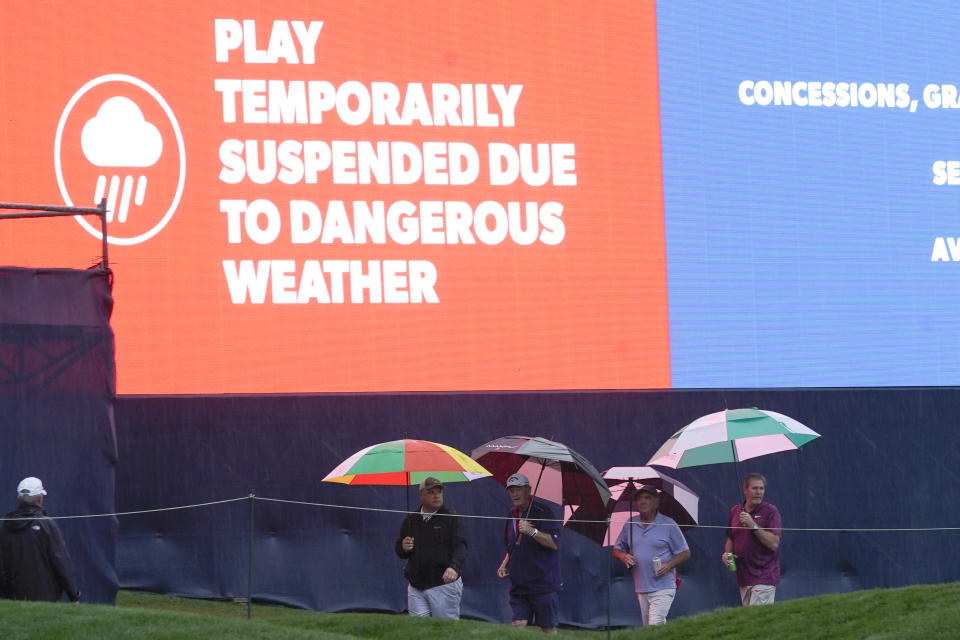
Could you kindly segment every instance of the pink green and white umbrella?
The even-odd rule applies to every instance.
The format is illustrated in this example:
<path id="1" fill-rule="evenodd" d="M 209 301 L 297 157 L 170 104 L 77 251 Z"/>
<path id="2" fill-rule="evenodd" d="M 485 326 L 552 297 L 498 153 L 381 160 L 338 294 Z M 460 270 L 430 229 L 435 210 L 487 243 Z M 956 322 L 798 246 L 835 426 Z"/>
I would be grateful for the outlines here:
<path id="1" fill-rule="evenodd" d="M 701 417 L 674 433 L 646 463 L 675 469 L 726 462 L 737 462 L 776 452 L 797 449 L 820 435 L 794 419 L 776 412 L 754 408 L 745 408 L 717 412 Z"/>
<path id="2" fill-rule="evenodd" d="M 328 474 L 322 481 L 354 485 L 418 485 L 426 476 L 434 477 L 445 483 L 469 481 L 492 475 L 484 467 L 461 451 L 447 445 L 422 440 L 404 439 L 369 446 L 351 455 Z"/>

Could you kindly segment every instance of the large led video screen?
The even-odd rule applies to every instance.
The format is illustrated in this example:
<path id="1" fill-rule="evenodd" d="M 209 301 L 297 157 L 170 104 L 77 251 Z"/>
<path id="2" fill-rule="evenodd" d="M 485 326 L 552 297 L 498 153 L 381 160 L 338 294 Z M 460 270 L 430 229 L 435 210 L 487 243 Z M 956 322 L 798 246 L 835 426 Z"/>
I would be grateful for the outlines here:
<path id="1" fill-rule="evenodd" d="M 89 205 L 108 198 L 110 258 L 115 277 L 118 388 L 121 393 L 190 393 L 662 387 L 669 385 L 667 320 L 656 67 L 654 7 L 623 3 L 599 10 L 587 4 L 422 1 L 398 2 L 95 2 L 6 4 L 0 23 L 2 155 L 1 200 Z M 100 254 L 96 219 L 4 223 L 3 263 L 57 265 Z"/>
<path id="2" fill-rule="evenodd" d="M 918 386 L 960 384 L 960 363 L 950 355 L 960 346 L 958 291 L 960 250 L 957 217 L 960 176 L 960 102 L 954 70 L 960 61 L 954 42 L 960 21 L 952 2 L 818 2 L 658 3 L 657 27 L 670 324 L 670 358 L 673 387 Z"/>
<path id="3" fill-rule="evenodd" d="M 482 2 L 420 0 L 405 2 L 173 2 L 7 3 L 0 19 L 0 201 L 92 206 L 107 201 L 110 262 L 115 278 L 118 391 L 125 394 L 257 393 L 927 385 L 958 384 L 955 284 L 960 242 L 952 227 L 960 169 L 953 121 L 960 99 L 949 74 L 957 57 L 950 44 L 960 22 L 944 5 L 896 3 Z M 29 266 L 86 266 L 100 260 L 100 228 L 96 218 L 0 221 L 0 264 Z"/>

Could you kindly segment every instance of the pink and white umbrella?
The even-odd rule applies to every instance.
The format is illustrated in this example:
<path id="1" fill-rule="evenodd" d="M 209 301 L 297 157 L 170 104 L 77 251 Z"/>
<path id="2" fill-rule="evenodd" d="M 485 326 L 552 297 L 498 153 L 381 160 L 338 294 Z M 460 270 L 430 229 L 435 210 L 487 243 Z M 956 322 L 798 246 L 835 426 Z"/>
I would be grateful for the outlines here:
<path id="1" fill-rule="evenodd" d="M 726 462 L 736 462 L 776 452 L 797 449 L 820 435 L 794 419 L 776 412 L 754 408 L 745 408 L 717 412 L 701 417 L 674 433 L 646 463 L 675 469 Z"/>
<path id="2" fill-rule="evenodd" d="M 674 519 L 682 529 L 688 529 L 696 526 L 698 522 L 698 510 L 699 498 L 689 487 L 664 473 L 650 467 L 616 467 L 609 469 L 601 474 L 610 489 L 612 498 L 609 502 L 608 513 L 610 521 L 609 533 L 604 523 L 584 522 L 572 518 L 578 516 L 576 508 L 566 507 L 565 512 L 565 527 L 593 539 L 601 544 L 613 544 L 617 539 L 627 520 L 637 514 L 633 507 L 633 497 L 639 487 L 643 485 L 654 486 L 660 493 L 659 512 Z"/>

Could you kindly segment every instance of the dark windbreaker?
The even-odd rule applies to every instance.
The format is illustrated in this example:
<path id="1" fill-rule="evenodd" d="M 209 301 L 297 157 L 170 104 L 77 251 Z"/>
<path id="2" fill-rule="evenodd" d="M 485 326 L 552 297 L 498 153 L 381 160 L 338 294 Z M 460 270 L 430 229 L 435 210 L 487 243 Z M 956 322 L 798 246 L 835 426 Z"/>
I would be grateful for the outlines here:
<path id="1" fill-rule="evenodd" d="M 77 601 L 79 597 L 73 566 L 66 549 L 60 530 L 40 506 L 21 502 L 17 509 L 7 514 L 4 518 L 25 518 L 20 520 L 5 520 L 0 531 L 0 597 L 9 599 L 58 601 L 64 591 L 71 601 Z"/>
<path id="2" fill-rule="evenodd" d="M 422 514 L 418 512 L 409 514 L 404 520 L 395 544 L 395 550 L 398 556 L 408 560 L 403 572 L 411 585 L 420 590 L 424 590 L 444 584 L 442 575 L 449 566 L 460 574 L 467 555 L 467 546 L 460 518 L 453 515 L 445 506 L 441 506 L 434 515 L 424 522 Z M 402 539 L 411 535 L 415 540 L 414 550 L 407 552 L 402 549 Z"/>

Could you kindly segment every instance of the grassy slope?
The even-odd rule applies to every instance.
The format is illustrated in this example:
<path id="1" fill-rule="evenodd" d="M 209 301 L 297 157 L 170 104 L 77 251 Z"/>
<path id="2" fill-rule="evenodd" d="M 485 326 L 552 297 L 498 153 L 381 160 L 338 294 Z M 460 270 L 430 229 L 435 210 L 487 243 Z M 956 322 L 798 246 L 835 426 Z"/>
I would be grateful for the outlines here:
<path id="1" fill-rule="evenodd" d="M 894 589 L 878 589 L 792 600 L 768 607 L 730 608 L 671 621 L 666 627 L 647 630 L 642 637 L 659 640 L 716 639 L 750 639 L 805 640 L 809 639 L 854 640 L 959 638 L 960 634 L 960 582 L 940 585 L 925 585 Z M 623 638 L 633 637 L 628 633 Z"/>
<path id="2" fill-rule="evenodd" d="M 120 592 L 117 607 L 36 603 L 0 602 L 0 634 L 5 640 L 36 639 L 44 640 L 134 638 L 190 639 L 215 638 L 327 639 L 331 640 L 364 639 L 415 640 L 461 638 L 531 638 L 529 631 L 515 631 L 504 625 L 470 621 L 451 622 L 378 614 L 326 614 L 276 607 L 254 605 L 252 620 L 247 620 L 245 605 Z M 733 608 L 672 620 L 665 628 L 616 630 L 612 636 L 617 639 L 644 638 L 672 640 L 709 638 L 799 640 L 813 638 L 850 639 L 921 638 L 925 639 L 960 637 L 960 583 L 881 590 L 874 590 L 793 600 L 762 608 Z M 561 636 L 586 640 L 605 638 L 603 632 L 562 630 Z"/>

